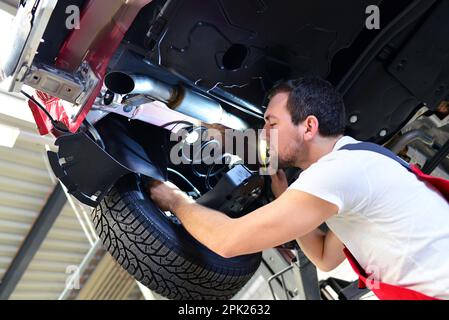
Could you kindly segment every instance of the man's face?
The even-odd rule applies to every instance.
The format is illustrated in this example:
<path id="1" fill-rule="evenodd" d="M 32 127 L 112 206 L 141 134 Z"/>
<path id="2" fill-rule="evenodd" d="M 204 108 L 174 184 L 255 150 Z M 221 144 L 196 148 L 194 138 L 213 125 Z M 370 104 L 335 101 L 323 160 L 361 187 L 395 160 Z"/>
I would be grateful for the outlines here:
<path id="1" fill-rule="evenodd" d="M 270 147 L 270 157 L 278 156 L 278 163 L 280 168 L 294 167 L 298 164 L 301 157 L 305 156 L 305 152 L 303 136 L 304 127 L 299 124 L 295 126 L 292 121 L 290 114 L 287 108 L 288 93 L 279 93 L 271 98 L 265 114 L 265 124 L 264 129 L 267 129 L 267 141 Z M 277 140 L 273 137 L 270 138 L 270 130 L 276 130 L 277 134 Z"/>

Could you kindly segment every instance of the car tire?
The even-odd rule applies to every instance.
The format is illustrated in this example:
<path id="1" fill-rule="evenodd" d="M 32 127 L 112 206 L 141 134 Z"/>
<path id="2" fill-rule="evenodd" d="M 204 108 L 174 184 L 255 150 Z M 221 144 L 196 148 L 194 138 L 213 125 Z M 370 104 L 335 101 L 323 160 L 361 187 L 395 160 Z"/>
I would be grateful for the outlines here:
<path id="1" fill-rule="evenodd" d="M 180 224 L 173 221 L 152 202 L 143 190 L 142 183 L 137 175 L 128 175 L 119 180 L 108 194 L 92 212 L 92 216 L 95 228 L 105 247 L 121 266 L 138 281 L 155 292 L 169 299 L 183 299 L 194 300 L 207 299 L 222 300 L 232 298 L 248 281 L 259 267 L 261 260 L 261 253 L 246 255 L 227 259 L 220 256 L 210 250 L 193 238 Z"/>

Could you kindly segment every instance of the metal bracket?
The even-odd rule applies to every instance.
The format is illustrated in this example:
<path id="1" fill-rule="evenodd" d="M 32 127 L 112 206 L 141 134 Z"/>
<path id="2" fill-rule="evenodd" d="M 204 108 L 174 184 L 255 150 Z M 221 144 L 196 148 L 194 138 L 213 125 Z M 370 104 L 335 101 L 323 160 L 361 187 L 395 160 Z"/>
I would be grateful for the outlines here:
<path id="1" fill-rule="evenodd" d="M 78 98 L 84 90 L 84 87 L 81 81 L 80 77 L 65 72 L 56 68 L 45 65 L 33 65 L 28 71 L 23 82 L 27 85 L 36 89 L 47 93 L 52 96 L 59 98 L 72 103 L 76 103 Z"/>
<path id="2" fill-rule="evenodd" d="M 295 256 L 290 263 L 290 265 L 275 274 L 268 279 L 268 284 L 274 300 L 277 300 L 275 293 L 273 282 L 279 283 L 284 293 L 286 300 L 297 300 L 301 299 L 312 300 L 320 300 L 319 286 L 315 267 L 299 249 L 293 250 Z M 293 276 L 289 278 L 294 280 L 294 288 L 293 292 L 286 283 L 285 279 L 285 275 L 290 272 L 290 270 Z"/>
<path id="3" fill-rule="evenodd" d="M 97 85 L 99 80 L 94 73 L 87 62 L 83 62 L 81 66 L 76 73 L 72 74 L 48 65 L 32 65 L 25 75 L 24 82 L 27 85 L 37 90 L 45 92 L 54 97 L 56 97 L 73 104 L 69 107 L 63 106 L 66 112 L 70 118 L 75 119 L 78 115 L 82 107 L 90 96 Z"/>
<path id="4" fill-rule="evenodd" d="M 277 300 L 272 282 L 280 279 L 281 285 L 285 295 L 286 300 L 291 300 L 291 295 L 287 289 L 287 287 L 285 281 L 284 274 L 293 269 L 294 265 L 292 263 L 291 265 L 285 268 L 268 279 L 268 284 L 270 288 L 270 290 L 274 300 Z"/>
<path id="5" fill-rule="evenodd" d="M 12 76 L 12 81 L 9 88 L 9 92 L 19 92 L 23 83 L 23 76 L 32 64 L 41 40 L 48 23 L 57 3 L 57 0 L 35 0 L 33 1 L 27 1 L 25 5 L 20 6 L 15 17 L 10 31 L 11 35 L 11 39 L 15 39 L 8 45 L 12 46 L 3 50 L 10 51 L 5 60 L 5 64 L 1 66 L 0 74 L 3 70 L 5 76 Z"/>
<path id="6" fill-rule="evenodd" d="M 326 300 L 335 300 L 335 295 L 338 296 L 338 300 L 358 300 L 365 295 L 371 291 L 367 288 L 361 289 L 358 286 L 358 280 L 351 282 L 331 277 L 326 280 L 320 281 L 320 289 L 323 296 Z M 332 293 L 329 289 L 331 289 L 334 293 L 334 295 Z"/>
<path id="7" fill-rule="evenodd" d="M 226 172 L 214 188 L 206 193 L 197 200 L 198 203 L 204 206 L 218 210 L 225 213 L 232 218 L 237 218 L 242 216 L 246 213 L 245 209 L 259 197 L 263 187 L 264 181 L 263 177 L 252 174 L 250 170 L 240 163 L 227 172 Z"/>

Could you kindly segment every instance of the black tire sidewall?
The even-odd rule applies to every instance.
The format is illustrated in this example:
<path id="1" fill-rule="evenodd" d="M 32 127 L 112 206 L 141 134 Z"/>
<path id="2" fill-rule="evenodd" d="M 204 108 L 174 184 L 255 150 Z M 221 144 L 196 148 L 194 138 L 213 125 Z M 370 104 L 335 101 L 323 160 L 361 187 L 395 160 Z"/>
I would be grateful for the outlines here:
<path id="1" fill-rule="evenodd" d="M 218 268 L 231 270 L 239 272 L 255 272 L 261 261 L 261 253 L 252 254 L 229 258 L 224 258 L 212 251 L 192 237 L 183 226 L 173 223 L 153 202 L 146 193 L 142 191 L 142 186 L 138 175 L 128 175 L 119 180 L 115 186 L 125 202 L 132 202 L 141 216 L 145 218 L 144 222 L 147 228 L 151 229 L 152 234 L 157 233 L 159 237 L 164 238 L 165 245 L 178 254 L 182 256 L 187 260 L 200 265 L 204 267 L 208 266 L 213 269 Z"/>

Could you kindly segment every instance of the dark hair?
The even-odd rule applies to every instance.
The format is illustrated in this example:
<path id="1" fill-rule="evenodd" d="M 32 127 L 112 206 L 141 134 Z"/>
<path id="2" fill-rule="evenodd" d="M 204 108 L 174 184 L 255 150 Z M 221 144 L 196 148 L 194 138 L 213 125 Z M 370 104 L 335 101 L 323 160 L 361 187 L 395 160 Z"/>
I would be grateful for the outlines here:
<path id="1" fill-rule="evenodd" d="M 275 95 L 279 93 L 289 93 L 289 97 L 287 103 L 287 108 L 291 116 L 293 124 L 297 125 L 311 115 L 315 116 L 319 122 L 319 133 L 323 136 L 337 136 L 345 133 L 346 121 L 345 106 L 342 97 L 333 86 L 329 82 L 317 77 L 304 77 L 304 78 L 289 80 L 280 82 L 274 86 L 268 94 L 269 100 Z"/>

